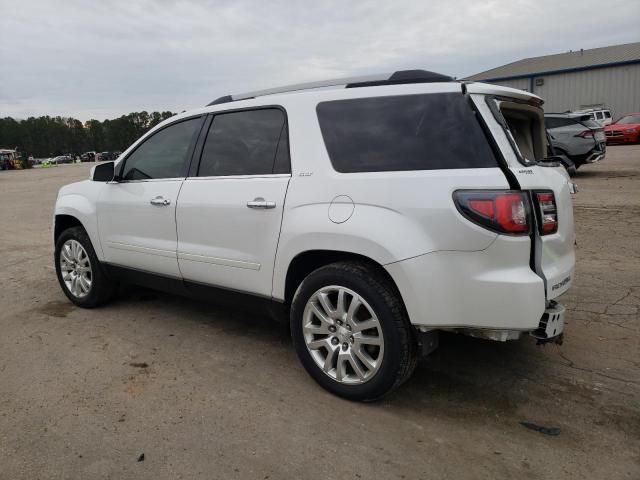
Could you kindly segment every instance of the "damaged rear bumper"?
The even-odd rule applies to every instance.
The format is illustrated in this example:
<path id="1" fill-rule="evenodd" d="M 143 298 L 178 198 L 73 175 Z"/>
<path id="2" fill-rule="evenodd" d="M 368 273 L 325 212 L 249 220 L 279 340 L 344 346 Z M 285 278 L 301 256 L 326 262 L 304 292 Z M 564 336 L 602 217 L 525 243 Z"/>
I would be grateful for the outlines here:
<path id="1" fill-rule="evenodd" d="M 468 328 L 452 330 L 473 337 L 504 342 L 512 340 L 517 340 L 524 334 L 528 334 L 537 339 L 539 343 L 557 343 L 561 344 L 564 330 L 564 325 L 565 307 L 559 303 L 551 300 L 541 318 L 537 329 L 528 331 L 508 329 L 474 329 Z"/>

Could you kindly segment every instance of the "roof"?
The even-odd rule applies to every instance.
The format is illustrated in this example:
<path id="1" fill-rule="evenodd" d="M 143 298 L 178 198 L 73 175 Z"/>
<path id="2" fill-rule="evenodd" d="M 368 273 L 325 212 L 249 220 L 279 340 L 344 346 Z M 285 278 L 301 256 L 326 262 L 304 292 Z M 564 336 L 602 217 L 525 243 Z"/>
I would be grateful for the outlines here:
<path id="1" fill-rule="evenodd" d="M 557 73 L 569 71 L 576 71 L 630 63 L 640 63 L 640 42 L 590 49 L 583 49 L 563 53 L 523 59 L 470 76 L 465 80 L 484 81 L 490 81 L 529 77 L 533 75 Z"/>
<path id="2" fill-rule="evenodd" d="M 389 73 L 377 74 L 365 76 L 335 79 L 290 85 L 269 89 L 238 94 L 226 95 L 218 98 L 209 103 L 207 106 L 254 98 L 269 95 L 331 87 L 351 88 L 381 85 L 421 83 L 450 82 L 455 81 L 452 77 L 429 71 L 421 70 L 406 70 Z"/>

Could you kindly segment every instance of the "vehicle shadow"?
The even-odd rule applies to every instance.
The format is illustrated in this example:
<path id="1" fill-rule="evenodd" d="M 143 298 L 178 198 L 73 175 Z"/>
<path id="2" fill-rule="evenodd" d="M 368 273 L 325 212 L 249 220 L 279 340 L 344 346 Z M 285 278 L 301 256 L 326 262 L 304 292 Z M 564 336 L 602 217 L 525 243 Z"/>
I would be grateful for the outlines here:
<path id="1" fill-rule="evenodd" d="M 410 410 L 427 409 L 449 416 L 482 415 L 513 413 L 522 404 L 531 400 L 526 390 L 533 385 L 536 390 L 546 381 L 544 371 L 543 349 L 555 347 L 538 347 L 533 338 L 526 336 L 517 341 L 499 342 L 474 338 L 454 333 L 441 332 L 439 348 L 427 357 L 422 358 L 412 378 L 397 392 L 388 398 L 388 402 L 399 408 Z"/>
<path id="2" fill-rule="evenodd" d="M 603 178 L 635 177 L 640 175 L 637 171 L 633 170 L 585 170 L 581 169 L 574 174 L 572 178 L 574 179 L 578 179 Z"/>
<path id="3" fill-rule="evenodd" d="M 368 404 L 366 408 L 383 408 L 391 406 L 399 410 L 428 410 L 447 416 L 459 416 L 497 413 L 504 414 L 515 409 L 530 398 L 523 385 L 540 387 L 541 382 L 548 381 L 545 368 L 551 364 L 543 359 L 544 350 L 558 348 L 553 346 L 537 347 L 533 338 L 525 337 L 519 340 L 505 343 L 479 339 L 443 331 L 440 335 L 440 347 L 429 356 L 421 359 L 412 377 L 394 393 L 379 402 Z M 288 326 L 285 322 L 278 322 L 268 316 L 219 305 L 184 298 L 135 287 L 119 297 L 119 303 L 153 302 L 154 306 L 170 314 L 174 311 L 180 322 L 195 322 L 214 329 L 235 342 L 242 339 L 289 351 L 292 362 L 295 357 Z"/>

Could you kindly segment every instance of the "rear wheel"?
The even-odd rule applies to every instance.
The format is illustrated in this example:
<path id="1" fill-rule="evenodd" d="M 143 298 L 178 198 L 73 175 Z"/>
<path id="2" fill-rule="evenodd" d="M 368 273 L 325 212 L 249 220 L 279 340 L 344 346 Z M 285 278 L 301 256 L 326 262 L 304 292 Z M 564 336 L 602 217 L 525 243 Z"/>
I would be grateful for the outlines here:
<path id="1" fill-rule="evenodd" d="M 67 297 L 76 305 L 86 308 L 92 308 L 105 303 L 114 297 L 117 284 L 108 278 L 98 260 L 90 240 L 85 230 L 81 227 L 73 227 L 63 231 L 56 242 L 55 251 L 55 263 L 58 280 L 62 289 Z"/>
<path id="2" fill-rule="evenodd" d="M 408 379 L 415 367 L 417 358 L 416 344 L 408 318 L 398 294 L 385 277 L 373 268 L 361 263 L 351 262 L 341 262 L 325 266 L 313 272 L 301 283 L 293 299 L 291 311 L 291 328 L 294 344 L 301 362 L 310 375 L 323 387 L 333 393 L 349 399 L 367 401 L 374 400 L 392 391 Z"/>

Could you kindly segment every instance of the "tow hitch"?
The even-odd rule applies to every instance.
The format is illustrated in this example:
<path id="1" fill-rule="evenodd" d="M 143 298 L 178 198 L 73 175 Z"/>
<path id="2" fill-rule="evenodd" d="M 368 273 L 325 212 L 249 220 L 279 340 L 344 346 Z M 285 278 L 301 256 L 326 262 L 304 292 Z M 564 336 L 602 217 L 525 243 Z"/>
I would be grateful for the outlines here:
<path id="1" fill-rule="evenodd" d="M 540 321 L 539 328 L 529 334 L 537 339 L 537 344 L 555 343 L 562 346 L 563 340 L 564 318 L 565 310 L 564 306 L 550 299 L 547 309 L 546 309 Z"/>

